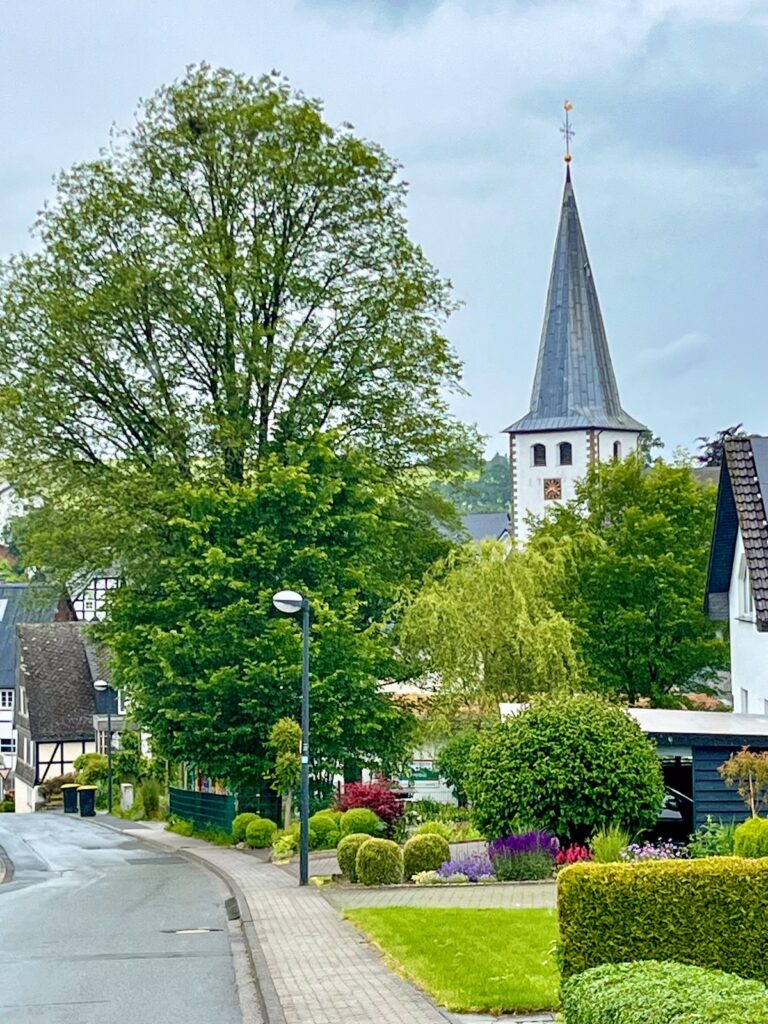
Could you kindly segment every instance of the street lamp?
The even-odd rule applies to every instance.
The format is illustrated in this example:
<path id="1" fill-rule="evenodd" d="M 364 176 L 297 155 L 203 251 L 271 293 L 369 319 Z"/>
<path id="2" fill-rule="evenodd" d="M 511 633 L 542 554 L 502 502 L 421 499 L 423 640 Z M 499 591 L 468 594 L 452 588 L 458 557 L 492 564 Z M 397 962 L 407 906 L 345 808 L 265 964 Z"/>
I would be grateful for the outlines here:
<path id="1" fill-rule="evenodd" d="M 310 604 L 309 599 L 294 591 L 284 590 L 273 595 L 273 606 L 280 612 L 293 615 L 301 611 L 302 617 L 303 656 L 302 660 L 301 751 L 300 831 L 300 885 L 307 885 L 309 880 L 308 856 L 309 848 L 309 636 Z"/>
<path id="2" fill-rule="evenodd" d="M 112 716 L 111 711 L 112 705 L 111 694 L 107 704 L 107 734 L 108 778 L 108 813 L 111 814 L 113 806 L 112 793 Z M 102 693 L 110 690 L 109 683 L 102 679 L 96 679 L 93 684 L 96 691 Z"/>

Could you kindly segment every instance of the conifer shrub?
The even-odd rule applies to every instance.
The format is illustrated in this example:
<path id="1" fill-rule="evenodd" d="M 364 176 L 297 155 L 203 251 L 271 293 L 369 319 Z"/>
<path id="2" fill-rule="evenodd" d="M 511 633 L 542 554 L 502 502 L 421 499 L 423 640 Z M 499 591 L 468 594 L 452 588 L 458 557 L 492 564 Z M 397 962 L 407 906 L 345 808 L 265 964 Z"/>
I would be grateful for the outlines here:
<path id="1" fill-rule="evenodd" d="M 353 833 L 341 838 L 337 848 L 337 858 L 341 872 L 347 880 L 354 883 L 358 881 L 356 870 L 356 861 L 359 850 L 364 843 L 370 840 L 371 836 L 366 833 Z"/>
<path id="2" fill-rule="evenodd" d="M 768 859 L 750 860 L 732 856 L 691 860 L 671 860 L 613 864 L 581 863 L 562 868 L 557 879 L 561 969 L 564 979 L 601 964 L 641 960 L 671 960 L 719 970 L 768 983 Z"/>
<path id="3" fill-rule="evenodd" d="M 310 838 L 314 840 L 311 844 L 313 849 L 332 849 L 336 847 L 340 837 L 339 828 L 332 814 L 325 812 L 319 812 L 309 817 Z"/>
<path id="4" fill-rule="evenodd" d="M 736 856 L 751 858 L 757 858 L 768 857 L 768 819 L 755 817 L 743 822 L 736 827 L 734 834 L 734 847 L 733 851 Z"/>
<path id="5" fill-rule="evenodd" d="M 248 825 L 259 816 L 252 812 L 244 812 L 236 816 L 232 822 L 232 834 L 234 842 L 244 842 L 246 838 L 246 830 Z"/>
<path id="6" fill-rule="evenodd" d="M 269 819 L 256 816 L 253 820 L 248 823 L 245 833 L 246 842 L 249 847 L 258 849 L 271 847 L 277 831 L 277 827 L 275 823 Z"/>
<path id="7" fill-rule="evenodd" d="M 371 836 L 380 836 L 384 828 L 384 823 L 375 812 L 367 808 L 353 808 L 342 813 L 340 825 L 341 836 L 357 833 L 365 833 Z"/>
<path id="8" fill-rule="evenodd" d="M 385 839 L 370 838 L 367 842 L 363 843 L 358 851 L 355 868 L 358 882 L 367 885 L 380 885 L 397 884 L 402 882 L 404 869 L 403 860 L 403 852 L 397 843 L 391 840 Z"/>
<path id="9" fill-rule="evenodd" d="M 442 865 L 450 860 L 450 848 L 446 839 L 442 835 L 426 833 L 412 836 L 405 844 L 403 852 L 404 878 L 409 881 L 415 874 L 430 871 L 437 871 Z"/>
<path id="10" fill-rule="evenodd" d="M 592 968 L 566 981 L 562 989 L 563 1024 L 768 1024 L 768 991 L 762 983 L 719 971 L 671 962 L 641 961 Z"/>

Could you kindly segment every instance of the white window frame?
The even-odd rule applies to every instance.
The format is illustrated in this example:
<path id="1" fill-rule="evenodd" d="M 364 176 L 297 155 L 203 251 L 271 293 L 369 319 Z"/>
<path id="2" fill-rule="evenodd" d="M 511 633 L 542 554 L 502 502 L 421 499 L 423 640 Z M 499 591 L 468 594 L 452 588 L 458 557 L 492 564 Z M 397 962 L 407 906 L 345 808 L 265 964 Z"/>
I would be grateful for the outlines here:
<path id="1" fill-rule="evenodd" d="M 740 712 L 743 714 L 749 714 L 749 693 L 747 689 L 742 687 L 740 691 Z"/>
<path id="2" fill-rule="evenodd" d="M 0 754 L 16 755 L 17 751 L 17 745 L 16 736 L 11 737 L 4 737 L 0 738 Z"/>
<path id="3" fill-rule="evenodd" d="M 0 690 L 0 710 L 13 710 L 15 705 L 15 690 L 4 688 Z"/>
<path id="4" fill-rule="evenodd" d="M 740 618 L 752 621 L 754 614 L 754 608 L 750 577 L 745 556 L 742 554 L 739 564 L 738 577 L 738 614 Z"/>

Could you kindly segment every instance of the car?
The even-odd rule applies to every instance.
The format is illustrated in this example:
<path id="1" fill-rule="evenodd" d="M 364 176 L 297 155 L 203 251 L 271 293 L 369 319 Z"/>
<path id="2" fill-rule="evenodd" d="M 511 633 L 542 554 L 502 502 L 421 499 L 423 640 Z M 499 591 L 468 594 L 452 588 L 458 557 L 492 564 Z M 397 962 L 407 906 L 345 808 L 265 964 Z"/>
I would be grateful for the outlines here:
<path id="1" fill-rule="evenodd" d="M 677 842 L 686 842 L 694 829 L 694 815 L 693 798 L 671 787 L 666 786 L 662 809 L 657 820 L 654 832 L 655 838 L 671 840 Z"/>

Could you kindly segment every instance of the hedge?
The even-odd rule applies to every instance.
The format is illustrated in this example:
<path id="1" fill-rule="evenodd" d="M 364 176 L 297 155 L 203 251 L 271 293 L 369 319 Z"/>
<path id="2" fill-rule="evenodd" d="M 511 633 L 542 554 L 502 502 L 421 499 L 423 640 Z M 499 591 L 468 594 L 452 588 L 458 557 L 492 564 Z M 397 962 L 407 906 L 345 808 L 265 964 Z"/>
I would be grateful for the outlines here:
<path id="1" fill-rule="evenodd" d="M 718 969 L 745 977 L 768 981 L 768 860 L 747 860 L 733 856 L 707 859 L 615 864 L 580 863 L 563 868 L 557 879 L 561 966 L 564 978 L 600 964 L 639 960 L 669 960 Z"/>
<path id="2" fill-rule="evenodd" d="M 358 852 L 363 844 L 372 838 L 366 833 L 353 833 L 342 838 L 338 845 L 336 853 L 341 873 L 351 882 L 357 882 L 356 861 Z"/>
<path id="3" fill-rule="evenodd" d="M 417 834 L 408 840 L 403 848 L 404 876 L 406 880 L 410 880 L 415 874 L 426 871 L 436 871 L 446 862 L 450 861 L 450 848 L 446 839 L 439 834 Z"/>
<path id="4" fill-rule="evenodd" d="M 403 881 L 403 852 L 395 841 L 384 839 L 370 838 L 367 842 L 363 843 L 358 850 L 355 868 L 357 881 L 365 885 L 383 885 L 396 884 Z"/>
<path id="5" fill-rule="evenodd" d="M 755 817 L 747 820 L 738 825 L 734 832 L 734 855 L 750 858 L 768 857 L 768 819 Z"/>
<path id="6" fill-rule="evenodd" d="M 231 829 L 234 841 L 237 842 L 244 842 L 246 837 L 246 831 L 248 824 L 260 816 L 252 812 L 245 812 L 238 815 L 233 819 Z"/>
<path id="7" fill-rule="evenodd" d="M 715 970 L 668 962 L 647 961 L 595 967 L 570 979 L 562 986 L 563 1024 L 768 1024 L 768 990 L 760 983 Z"/>

